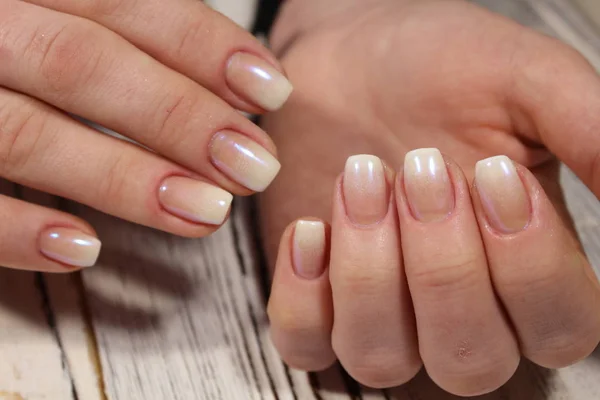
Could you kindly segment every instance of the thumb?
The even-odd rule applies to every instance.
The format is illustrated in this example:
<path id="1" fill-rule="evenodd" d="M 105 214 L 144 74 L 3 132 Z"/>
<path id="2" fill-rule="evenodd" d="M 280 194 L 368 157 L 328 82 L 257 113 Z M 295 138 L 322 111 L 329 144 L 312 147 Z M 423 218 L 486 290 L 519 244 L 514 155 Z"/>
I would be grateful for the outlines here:
<path id="1" fill-rule="evenodd" d="M 514 119 L 520 133 L 537 142 L 541 142 L 564 163 L 571 168 L 586 185 L 600 198 L 600 75 L 576 50 L 549 39 L 536 53 L 542 56 L 520 68 L 513 86 L 513 93 L 518 104 L 516 108 L 517 114 Z"/>

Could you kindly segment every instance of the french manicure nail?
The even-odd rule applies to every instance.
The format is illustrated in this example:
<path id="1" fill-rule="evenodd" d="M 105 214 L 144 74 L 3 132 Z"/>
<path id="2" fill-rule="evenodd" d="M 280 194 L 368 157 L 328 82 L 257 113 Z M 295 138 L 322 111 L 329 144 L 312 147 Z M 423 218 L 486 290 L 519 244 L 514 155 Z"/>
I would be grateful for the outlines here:
<path id="1" fill-rule="evenodd" d="M 496 156 L 477 162 L 475 172 L 475 182 L 487 219 L 494 229 L 500 232 L 510 234 L 523 230 L 528 225 L 530 218 L 530 204 L 528 195 L 515 167 L 512 161 L 507 156 Z"/>
<path id="2" fill-rule="evenodd" d="M 274 111 L 282 107 L 289 97 L 293 89 L 291 84 L 286 77 L 271 65 L 260 58 L 251 54 L 242 52 L 238 52 L 231 57 L 227 66 L 226 77 L 229 86 L 234 92 L 268 111 Z"/>
<path id="3" fill-rule="evenodd" d="M 404 187 L 411 212 L 416 219 L 423 222 L 443 221 L 454 208 L 454 193 L 445 162 L 439 150 L 434 148 L 426 148 L 412 151 L 406 154 L 404 165 Z"/>
<path id="4" fill-rule="evenodd" d="M 40 251 L 47 257 L 58 262 L 76 267 L 89 267 L 94 266 L 100 253 L 101 243 L 97 238 L 74 229 L 66 228 L 50 228 L 42 233 L 39 240 Z"/>
<path id="5" fill-rule="evenodd" d="M 324 223 L 320 221 L 314 221 L 298 220 L 295 226 L 293 242 L 293 264 L 296 274 L 306 279 L 315 279 L 322 275 L 325 269 L 325 252 L 326 248 L 325 229 Z"/>
<path id="6" fill-rule="evenodd" d="M 228 214 L 233 197 L 231 194 L 224 190 L 210 184 L 184 177 L 173 176 L 164 180 L 159 189 L 159 200 L 163 207 L 169 212 L 181 218 L 197 223 L 201 223 L 213 225 L 221 225 L 224 221 Z"/>
<path id="7" fill-rule="evenodd" d="M 259 192 L 265 190 L 274 179 L 280 170 L 281 166 L 275 157 L 257 143 L 244 135 L 231 131 L 223 131 L 216 134 L 213 138 L 210 145 L 210 156 L 215 166 L 232 179 L 251 190 Z"/>
<path id="8" fill-rule="evenodd" d="M 370 225 L 381 221 L 386 215 L 388 211 L 389 199 L 389 194 L 383 166 L 382 162 L 378 157 L 370 155 L 358 155 L 348 158 L 345 168 L 343 182 L 343 189 L 346 211 L 350 220 L 356 224 L 363 225 Z"/>

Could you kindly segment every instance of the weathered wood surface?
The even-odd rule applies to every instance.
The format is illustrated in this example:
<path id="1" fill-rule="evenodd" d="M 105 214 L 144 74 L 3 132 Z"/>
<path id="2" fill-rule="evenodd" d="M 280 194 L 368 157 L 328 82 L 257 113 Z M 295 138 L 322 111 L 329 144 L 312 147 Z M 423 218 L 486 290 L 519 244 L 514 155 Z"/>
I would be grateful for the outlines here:
<path id="1" fill-rule="evenodd" d="M 264 306 L 265 294 L 264 273 L 249 220 L 253 213 L 248 202 L 237 203 L 230 223 L 210 238 L 199 240 L 184 240 L 110 218 L 88 209 L 63 202 L 0 182 L 0 192 L 44 204 L 57 206 L 86 218 L 96 227 L 104 243 L 104 251 L 98 266 L 80 275 L 53 276 L 0 269 L 0 400 L 74 400 L 317 399 L 370 399 L 443 400 L 455 398 L 439 390 L 423 373 L 403 387 L 385 391 L 368 390 L 357 385 L 336 367 L 324 373 L 307 375 L 284 367 L 269 341 Z M 572 367 L 559 371 L 547 371 L 524 362 L 515 377 L 503 389 L 482 398 L 521 400 L 600 399 L 600 352 Z M 598 201 L 568 171 L 564 171 L 563 180 L 571 210 L 583 242 L 594 265 L 600 267 L 600 207 Z M 552 32 L 533 10 L 552 10 L 558 0 L 481 0 L 490 6 L 534 27 Z M 582 44 L 581 31 L 564 35 L 582 51 L 592 51 L 594 44 Z M 238 22 L 246 25 L 250 20 L 240 15 Z"/>

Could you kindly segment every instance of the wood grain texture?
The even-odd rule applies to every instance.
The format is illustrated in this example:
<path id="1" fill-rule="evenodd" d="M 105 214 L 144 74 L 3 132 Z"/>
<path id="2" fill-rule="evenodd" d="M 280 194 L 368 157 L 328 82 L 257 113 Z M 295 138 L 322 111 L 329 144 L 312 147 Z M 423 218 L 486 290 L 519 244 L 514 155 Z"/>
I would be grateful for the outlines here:
<path id="1" fill-rule="evenodd" d="M 104 243 L 104 250 L 98 266 L 80 275 L 51 276 L 0 269 L 0 400 L 104 400 L 289 399 L 305 400 L 371 399 L 440 400 L 459 399 L 442 391 L 422 372 L 406 386 L 383 391 L 365 389 L 347 376 L 339 366 L 318 374 L 308 374 L 285 368 L 269 340 L 265 306 L 265 275 L 253 233 L 253 207 L 246 201 L 237 201 L 231 221 L 212 237 L 199 240 L 185 240 L 117 220 L 80 206 L 57 205 L 90 221 L 97 229 Z M 544 370 L 524 361 L 514 378 L 498 392 L 480 398 L 491 400 L 575 400 L 600 398 L 600 352 L 572 367 L 557 371 Z M 568 171 L 564 170 L 562 176 L 569 206 L 584 245 L 593 264 L 600 272 L 600 207 L 596 198 Z M 552 24 L 539 17 L 532 0 L 481 0 L 496 11 L 505 13 L 537 29 L 550 33 Z M 0 192 L 50 206 L 56 206 L 56 199 L 18 188 L 0 180 Z M 251 19 L 240 16 L 239 22 L 247 25 Z M 235 6 L 248 6 L 253 0 L 247 3 L 229 2 Z M 579 34 L 570 34 L 571 40 L 582 40 Z M 592 52 L 592 46 L 580 46 Z"/>

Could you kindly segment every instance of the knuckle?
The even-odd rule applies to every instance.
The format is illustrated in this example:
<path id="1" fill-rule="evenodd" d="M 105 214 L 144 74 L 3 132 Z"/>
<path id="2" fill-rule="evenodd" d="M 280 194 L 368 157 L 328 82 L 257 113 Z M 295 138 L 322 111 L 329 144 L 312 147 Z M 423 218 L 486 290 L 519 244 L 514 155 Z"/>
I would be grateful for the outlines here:
<path id="1" fill-rule="evenodd" d="M 0 108 L 0 175 L 7 177 L 14 177 L 18 175 L 21 170 L 25 168 L 34 153 L 37 149 L 37 144 L 42 134 L 45 130 L 45 123 L 46 117 L 43 113 L 37 112 L 30 104 L 33 100 L 21 99 L 18 104 L 3 104 Z"/>
<path id="2" fill-rule="evenodd" d="M 600 336 L 597 330 L 589 329 L 588 327 L 576 329 L 571 328 L 567 328 L 563 323 L 561 328 L 552 328 L 553 333 L 539 336 L 532 341 L 525 344 L 523 351 L 528 358 L 539 365 L 548 368 L 562 368 L 573 364 L 589 356 L 596 348 L 600 340 Z"/>
<path id="3" fill-rule="evenodd" d="M 208 26 L 207 19 L 201 16 L 198 18 L 194 18 L 186 25 L 182 29 L 177 43 L 173 48 L 173 55 L 174 59 L 184 59 L 189 57 L 190 51 L 196 52 L 200 43 L 206 42 L 208 36 L 212 30 L 210 26 Z"/>
<path id="4" fill-rule="evenodd" d="M 464 255 L 454 258 L 449 258 L 439 262 L 430 262 L 424 261 L 415 266 L 409 275 L 409 280 L 415 286 L 423 289 L 442 290 L 450 290 L 454 291 L 470 287 L 478 282 L 481 270 L 481 264 L 477 257 L 473 255 Z"/>
<path id="5" fill-rule="evenodd" d="M 128 158 L 122 153 L 112 156 L 105 173 L 104 178 L 98 186 L 96 198 L 107 202 L 119 204 L 124 200 L 124 197 L 127 192 L 125 188 L 126 182 L 126 178 L 129 174 L 130 170 L 129 166 L 133 161 Z"/>
<path id="6" fill-rule="evenodd" d="M 279 307 L 270 302 L 267 312 L 269 319 L 274 327 L 284 335 L 288 337 L 293 337 L 299 339 L 303 337 L 309 337 L 314 336 L 315 332 L 320 332 L 324 330 L 321 322 L 313 318 L 308 317 L 309 314 L 299 312 L 295 309 L 286 307 Z"/>
<path id="7" fill-rule="evenodd" d="M 347 359 L 343 359 L 338 355 L 344 367 L 353 378 L 362 384 L 374 388 L 388 388 L 401 385 L 411 380 L 419 371 L 422 365 L 420 360 L 410 360 L 400 354 L 389 349 L 371 349 L 367 351 L 354 351 L 354 357 Z"/>
<path id="8" fill-rule="evenodd" d="M 100 50 L 100 45 L 103 41 L 96 29 L 81 23 L 69 23 L 55 29 L 48 29 L 44 32 L 35 34 L 25 47 L 24 56 L 36 64 L 39 75 L 43 78 L 46 91 L 65 94 L 73 92 L 79 87 L 87 84 L 92 78 L 104 59 L 104 52 Z"/>
<path id="9" fill-rule="evenodd" d="M 318 371 L 326 368 L 333 364 L 336 358 L 331 348 L 331 340 L 330 333 L 326 326 L 315 319 L 302 317 L 303 313 L 286 311 L 288 308 L 275 306 L 270 301 L 267 311 L 271 324 L 271 338 L 281 357 L 287 365 L 300 370 L 309 371 Z"/>
<path id="10" fill-rule="evenodd" d="M 428 372 L 434 381 L 445 390 L 455 395 L 468 397 L 482 395 L 494 391 L 506 383 L 514 374 L 518 366 L 520 359 L 518 355 L 498 354 L 494 355 L 486 351 L 479 352 L 476 356 L 465 357 L 460 347 L 449 359 L 432 362 L 426 362 Z"/>
<path id="11" fill-rule="evenodd" d="M 132 10 L 137 6 L 137 0 L 87 0 L 80 2 L 80 7 L 84 7 L 86 15 L 97 17 L 110 16 L 123 16 L 132 15 Z"/>
<path id="12" fill-rule="evenodd" d="M 357 298 L 369 299 L 380 297 L 382 290 L 397 283 L 393 280 L 396 272 L 383 267 L 374 269 L 362 264 L 346 265 L 343 272 L 332 276 L 331 283 L 336 289 L 344 293 L 351 293 Z"/>
<path id="13" fill-rule="evenodd" d="M 198 108 L 198 100 L 196 96 L 192 94 L 167 94 L 153 109 L 152 116 L 149 120 L 152 126 L 148 130 L 153 137 L 151 138 L 156 147 L 170 148 L 181 142 L 187 131 L 187 126 L 194 117 Z"/>

